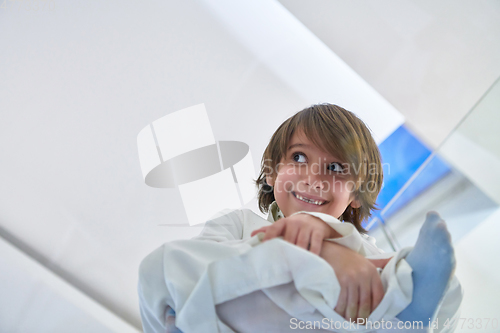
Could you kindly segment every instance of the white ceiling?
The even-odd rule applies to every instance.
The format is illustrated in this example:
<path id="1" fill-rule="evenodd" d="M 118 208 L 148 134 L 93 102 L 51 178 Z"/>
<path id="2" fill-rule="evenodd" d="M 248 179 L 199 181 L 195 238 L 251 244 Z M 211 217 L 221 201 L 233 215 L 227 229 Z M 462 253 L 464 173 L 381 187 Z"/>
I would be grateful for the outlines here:
<path id="1" fill-rule="evenodd" d="M 282 4 L 330 48 L 404 115 L 408 126 L 432 148 L 436 148 L 500 75 L 500 16 L 500 2 L 495 0 L 464 1 L 446 0 L 437 1 L 427 0 L 381 0 L 371 1 L 311 0 L 306 2 L 299 0 L 280 0 Z"/>
<path id="2" fill-rule="evenodd" d="M 162 2 L 110 1 L 54 2 L 55 10 L 27 7 L 25 3 L 11 2 L 12 9 L 0 9 L 0 94 L 0 236 L 30 258 L 33 265 L 42 264 L 60 287 L 66 283 L 105 308 L 93 313 L 97 328 L 114 315 L 140 330 L 140 320 L 136 290 L 138 264 L 145 255 L 166 241 L 192 237 L 201 230 L 195 228 L 172 228 L 157 226 L 170 222 L 187 223 L 178 190 L 148 188 L 143 182 L 137 154 L 136 136 L 145 125 L 169 113 L 196 104 L 205 103 L 216 139 L 242 141 L 250 146 L 255 164 L 259 162 L 270 136 L 283 119 L 312 103 L 266 64 L 262 63 L 210 9 L 210 1 L 187 0 Z M 405 116 L 408 126 L 433 148 L 437 146 L 500 74 L 500 4 L 497 0 L 389 1 L 283 1 L 282 4 L 348 65 Z M 17 289 L 30 290 L 19 304 L 34 304 L 34 298 L 47 292 L 46 282 L 40 284 L 38 275 L 20 279 L 25 273 L 1 274 L 0 279 L 10 294 L 0 297 L 0 327 L 12 327 L 28 314 L 7 315 L 8 300 L 20 297 Z M 25 311 L 36 313 L 36 305 Z M 106 313 L 104 320 L 94 313 Z M 47 315 L 42 320 L 58 320 Z"/>

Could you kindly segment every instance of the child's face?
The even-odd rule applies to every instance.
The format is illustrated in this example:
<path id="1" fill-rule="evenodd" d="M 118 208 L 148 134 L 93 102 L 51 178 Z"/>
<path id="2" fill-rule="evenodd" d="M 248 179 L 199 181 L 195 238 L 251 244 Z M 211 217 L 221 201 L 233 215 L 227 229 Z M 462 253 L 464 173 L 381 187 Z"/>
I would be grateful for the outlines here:
<path id="1" fill-rule="evenodd" d="M 296 131 L 293 135 L 290 142 L 286 155 L 278 166 L 279 170 L 276 179 L 267 176 L 266 182 L 273 187 L 275 199 L 285 218 L 298 211 L 318 211 L 339 218 L 350 204 L 353 208 L 360 208 L 358 200 L 353 200 L 352 192 L 355 184 L 352 176 L 348 174 L 342 174 L 342 162 L 338 158 L 322 151 L 311 142 L 307 138 L 302 131 Z M 317 198 L 326 202 L 320 205 L 303 201 L 296 197 L 297 193 L 307 198 Z M 297 144 L 302 146 L 291 147 Z"/>

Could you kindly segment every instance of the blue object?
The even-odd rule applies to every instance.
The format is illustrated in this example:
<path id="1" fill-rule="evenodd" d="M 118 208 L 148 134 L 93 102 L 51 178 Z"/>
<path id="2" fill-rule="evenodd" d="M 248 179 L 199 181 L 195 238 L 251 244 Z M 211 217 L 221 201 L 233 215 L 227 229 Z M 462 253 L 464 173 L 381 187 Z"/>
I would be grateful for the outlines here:
<path id="1" fill-rule="evenodd" d="M 377 206 L 381 210 L 374 211 L 372 219 L 376 217 L 380 217 L 380 213 L 419 168 L 431 155 L 432 151 L 428 148 L 412 133 L 403 125 L 402 125 L 378 146 L 381 153 L 384 175 L 384 181 L 382 189 L 377 200 Z M 384 214 L 382 221 L 396 212 L 427 189 L 433 184 L 450 172 L 450 167 L 437 156 L 433 156 L 423 170 L 412 182 L 409 186 Z M 370 225 L 370 221 L 368 221 L 362 226 Z"/>

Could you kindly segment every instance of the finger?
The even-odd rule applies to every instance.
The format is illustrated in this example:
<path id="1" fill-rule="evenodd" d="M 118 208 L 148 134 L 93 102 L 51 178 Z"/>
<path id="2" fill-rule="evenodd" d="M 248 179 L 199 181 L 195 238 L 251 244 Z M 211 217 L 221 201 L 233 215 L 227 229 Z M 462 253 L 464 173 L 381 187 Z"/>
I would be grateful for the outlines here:
<path id="1" fill-rule="evenodd" d="M 380 276 L 378 274 L 372 279 L 371 283 L 372 295 L 372 306 L 371 311 L 373 312 L 375 309 L 380 303 L 383 298 L 384 294 L 384 289 L 381 280 Z"/>
<path id="2" fill-rule="evenodd" d="M 359 292 L 359 287 L 360 286 L 356 285 L 355 286 L 351 286 L 348 291 L 348 298 L 345 318 L 348 320 L 355 321 L 355 318 L 358 312 Z"/>
<path id="3" fill-rule="evenodd" d="M 312 230 L 304 227 L 302 229 L 301 228 L 297 237 L 297 241 L 296 245 L 306 250 L 308 250 L 311 234 Z"/>
<path id="4" fill-rule="evenodd" d="M 300 230 L 298 224 L 288 223 L 285 232 L 284 239 L 289 242 L 293 244 L 296 244 L 299 231 Z"/>
<path id="5" fill-rule="evenodd" d="M 377 267 L 383 269 L 386 265 L 392 258 L 391 256 L 391 258 L 383 259 L 368 259 L 369 261 Z"/>
<path id="6" fill-rule="evenodd" d="M 321 251 L 321 249 L 323 242 L 323 234 L 319 231 L 313 231 L 311 237 L 311 243 L 309 251 L 317 255 L 319 255 Z"/>
<path id="7" fill-rule="evenodd" d="M 251 237 L 252 237 L 256 234 L 260 232 L 265 232 L 265 230 L 269 227 L 263 227 L 258 229 L 257 229 L 253 231 L 252 230 Z"/>
<path id="8" fill-rule="evenodd" d="M 251 233 L 256 234 L 260 232 L 266 232 L 266 231 L 269 227 L 270 226 L 265 226 L 253 231 L 253 232 Z"/>
<path id="9" fill-rule="evenodd" d="M 280 236 L 285 226 L 285 223 L 281 221 L 278 221 L 276 222 L 266 230 L 266 233 L 262 241 L 264 241 Z"/>
<path id="10" fill-rule="evenodd" d="M 347 305 L 347 296 L 348 298 L 347 288 L 345 287 L 341 287 L 341 291 L 337 301 L 336 308 L 335 306 L 334 311 L 338 313 L 341 317 L 345 318 L 345 314 Z"/>
<path id="11" fill-rule="evenodd" d="M 367 319 L 371 312 L 371 293 L 372 295 L 371 286 L 371 281 L 367 281 L 367 282 L 361 285 L 360 286 L 359 303 L 359 307 L 358 311 L 357 318 L 363 318 L 365 323 Z"/>

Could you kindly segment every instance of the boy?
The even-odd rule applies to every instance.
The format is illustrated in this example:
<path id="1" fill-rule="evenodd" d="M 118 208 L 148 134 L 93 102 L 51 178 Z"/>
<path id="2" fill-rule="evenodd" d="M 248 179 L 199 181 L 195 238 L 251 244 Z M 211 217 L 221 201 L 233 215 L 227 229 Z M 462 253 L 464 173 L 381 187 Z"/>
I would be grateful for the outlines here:
<path id="1" fill-rule="evenodd" d="M 453 273 L 455 267 L 453 249 L 444 223 L 437 214 L 428 214 L 415 248 L 406 248 L 394 254 L 382 254 L 360 224 L 370 215 L 383 182 L 379 150 L 364 123 L 349 111 L 334 105 L 314 105 L 289 118 L 277 129 L 264 153 L 261 172 L 256 182 L 259 187 L 259 207 L 262 212 L 270 211 L 267 222 L 249 210 L 225 210 L 208 222 L 200 235 L 189 241 L 177 241 L 166 244 L 151 254 L 141 263 L 139 290 L 145 332 L 165 331 L 164 314 L 168 307 L 176 309 L 176 326 L 185 332 L 198 331 L 262 331 L 285 332 L 293 329 L 293 320 L 321 322 L 320 330 L 339 331 L 369 331 L 368 327 L 358 325 L 358 329 L 334 326 L 334 322 L 346 324 L 345 319 L 371 321 L 388 320 L 394 322 L 420 321 L 426 327 L 439 309 L 438 318 L 457 316 L 461 298 L 461 289 Z M 385 269 L 378 275 L 377 267 Z"/>

